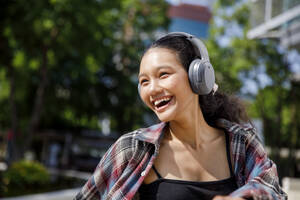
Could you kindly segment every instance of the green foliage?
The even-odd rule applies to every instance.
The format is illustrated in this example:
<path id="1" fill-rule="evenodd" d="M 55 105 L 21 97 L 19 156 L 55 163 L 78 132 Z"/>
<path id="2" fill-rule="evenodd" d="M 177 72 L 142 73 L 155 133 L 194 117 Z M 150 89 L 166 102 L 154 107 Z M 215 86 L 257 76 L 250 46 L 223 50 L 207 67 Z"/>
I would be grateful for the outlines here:
<path id="1" fill-rule="evenodd" d="M 295 100 L 296 91 L 295 86 L 291 85 L 291 72 L 289 66 L 283 54 L 288 52 L 280 49 L 278 41 L 270 39 L 250 40 L 245 36 L 250 27 L 250 4 L 243 1 L 234 1 L 220 0 L 216 2 L 214 9 L 214 17 L 211 23 L 210 36 L 207 42 L 212 62 L 217 71 L 216 78 L 220 85 L 220 89 L 231 92 L 240 94 L 248 98 L 248 107 L 250 116 L 254 118 L 258 118 L 262 120 L 264 127 L 264 134 L 266 144 L 274 149 L 282 147 L 287 147 L 291 148 L 300 147 L 300 140 L 296 138 L 300 133 L 295 127 L 299 127 L 298 122 L 293 118 L 297 119 L 296 114 L 300 111 Z M 252 80 L 257 89 L 257 93 L 242 93 L 241 89 L 244 85 L 243 80 Z M 267 84 L 262 83 L 259 75 L 263 75 L 268 79 Z M 227 38 L 226 44 L 221 44 L 222 39 Z"/>
<path id="2" fill-rule="evenodd" d="M 216 78 L 220 86 L 221 90 L 231 93 L 238 93 L 243 84 L 240 78 L 241 73 L 247 73 L 253 69 L 253 66 L 257 65 L 257 61 L 255 57 L 256 45 L 257 45 L 255 41 L 251 41 L 246 38 L 246 32 L 248 28 L 249 12 L 249 5 L 238 1 L 226 1 L 220 0 L 215 3 L 213 14 L 213 19 L 210 23 L 210 33 L 207 42 L 207 46 L 213 66 L 216 70 Z M 228 41 L 224 44 L 221 43 L 224 39 Z M 233 35 L 232 32 L 239 32 Z"/>
<path id="3" fill-rule="evenodd" d="M 44 166 L 37 162 L 29 161 L 20 161 L 12 164 L 3 174 L 4 196 L 13 196 L 23 194 L 30 193 L 33 191 L 43 191 L 48 186 L 50 182 L 50 178 L 49 174 Z"/>
<path id="4" fill-rule="evenodd" d="M 7 1 L 4 5 L 6 14 L 1 20 L 5 31 L 0 38 L 5 44 L 0 51 L 6 53 L 0 56 L 0 64 L 5 67 L 11 64 L 15 68 L 16 84 L 16 95 L 19 113 L 23 113 L 19 120 L 29 121 L 32 111 L 33 101 L 37 87 L 41 82 L 41 76 L 40 71 L 43 65 L 47 64 L 47 91 L 45 95 L 45 106 L 42 117 L 42 126 L 52 126 L 58 123 L 68 126 L 81 126 L 75 122 L 80 121 L 81 115 L 85 115 L 88 120 L 100 115 L 114 118 L 118 118 L 118 130 L 130 129 L 137 122 L 133 121 L 136 115 L 132 110 L 130 119 L 126 122 L 113 111 L 117 110 L 121 112 L 133 103 L 138 101 L 135 81 L 129 78 L 137 73 L 139 57 L 146 46 L 142 35 L 152 38 L 152 32 L 160 28 L 166 28 L 168 21 L 166 14 L 167 4 L 164 0 L 146 1 L 129 0 L 125 1 L 99 1 L 95 0 L 81 1 L 77 0 L 51 1 L 30 1 L 18 0 L 13 2 Z M 71 110 L 73 119 L 65 116 L 66 110 Z M 119 100 L 114 105 L 110 99 Z"/>
<path id="5" fill-rule="evenodd" d="M 4 99 L 7 99 L 9 96 L 9 88 L 10 90 L 8 80 L 6 78 L 6 71 L 2 68 L 0 68 L 0 83 L 1 81 L 0 88 L 0 101 Z"/>
<path id="6" fill-rule="evenodd" d="M 279 41 L 268 39 L 258 39 L 250 40 L 245 36 L 250 27 L 250 5 L 244 1 L 238 1 L 218 0 L 214 10 L 214 20 L 211 22 L 210 37 L 208 41 L 208 47 L 214 67 L 219 71 L 216 76 L 217 82 L 221 83 L 220 88 L 227 91 L 238 93 L 247 98 L 247 103 L 250 116 L 261 120 L 263 125 L 263 133 L 265 140 L 265 144 L 272 149 L 270 156 L 277 165 L 280 177 L 287 176 L 299 176 L 299 171 L 296 166 L 299 165 L 299 160 L 296 155 L 296 151 L 300 146 L 300 127 L 299 80 L 292 80 L 292 73 L 289 64 L 284 56 L 289 52 L 280 48 Z M 257 93 L 242 92 L 241 88 L 245 79 L 252 80 L 257 89 Z M 289 148 L 289 155 L 286 157 L 281 157 L 279 152 L 283 148 Z M 220 43 L 224 37 L 228 39 L 225 45 Z M 262 78 L 258 76 L 263 74 L 264 80 L 268 79 L 267 83 L 263 83 Z"/>
<path id="7" fill-rule="evenodd" d="M 1 3 L 0 14 L 0 26 L 4 31 L 0 33 L 0 107 L 6 105 L 0 114 L 0 128 L 9 129 L 14 125 L 11 114 L 15 113 L 17 117 L 16 123 L 19 141 L 28 140 L 25 146 L 30 146 L 30 139 L 33 131 L 37 129 L 71 129 L 76 127 L 93 128 L 99 128 L 97 121 L 107 117 L 113 121 L 113 131 L 123 132 L 143 123 L 142 116 L 145 110 L 138 96 L 136 88 L 136 75 L 138 71 L 140 56 L 145 48 L 147 41 L 153 39 L 155 30 L 167 28 L 168 20 L 166 15 L 167 3 L 163 0 L 144 1 L 134 0 L 101 0 L 88 0 L 84 1 L 76 0 L 42 0 L 37 2 L 32 0 L 20 0 L 12 1 L 6 0 Z M 10 87 L 14 79 L 15 89 Z M 14 98 L 15 102 L 10 99 L 10 92 Z M 16 112 L 11 104 L 15 104 Z M 42 106 L 37 106 L 40 101 Z"/>

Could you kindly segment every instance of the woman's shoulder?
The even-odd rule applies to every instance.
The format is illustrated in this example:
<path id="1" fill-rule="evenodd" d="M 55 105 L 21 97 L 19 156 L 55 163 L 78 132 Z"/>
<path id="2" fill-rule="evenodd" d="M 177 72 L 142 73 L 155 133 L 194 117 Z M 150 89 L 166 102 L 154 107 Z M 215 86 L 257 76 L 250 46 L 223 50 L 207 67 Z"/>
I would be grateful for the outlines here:
<path id="1" fill-rule="evenodd" d="M 244 147 L 247 149 L 256 149 L 256 150 L 260 155 L 264 155 L 264 149 L 263 144 L 258 134 L 256 129 L 252 123 L 242 123 L 244 124 L 229 121 L 225 119 L 220 119 L 222 120 L 218 121 L 218 125 L 225 129 L 227 133 L 231 136 L 231 143 L 238 148 L 240 148 Z"/>
<path id="2" fill-rule="evenodd" d="M 238 136 L 245 137 L 245 138 L 252 137 L 257 135 L 257 131 L 255 127 L 251 122 L 245 123 L 239 123 L 230 121 L 226 119 L 220 118 L 222 119 L 218 119 L 217 124 L 217 126 L 226 130 L 227 132 L 228 133 L 234 136 Z"/>
<path id="3" fill-rule="evenodd" d="M 121 135 L 114 143 L 113 145 L 115 149 L 120 150 L 118 151 L 123 151 L 125 149 L 134 148 L 135 145 L 136 147 L 136 142 L 137 142 L 135 138 L 139 133 L 142 129 L 141 127 L 140 129 L 132 130 L 134 131 L 126 132 L 126 133 Z"/>
<path id="4" fill-rule="evenodd" d="M 148 127 L 144 127 L 140 128 L 137 129 L 126 133 L 121 136 L 118 140 L 119 141 L 123 141 L 135 139 L 147 140 L 145 139 L 151 137 L 159 136 L 163 129 L 166 125 L 166 123 L 157 123 L 159 124 L 155 124 Z"/>
<path id="5" fill-rule="evenodd" d="M 125 149 L 132 148 L 132 150 L 142 144 L 142 145 L 146 145 L 147 143 L 151 143 L 155 144 L 157 140 L 159 140 L 160 137 L 163 131 L 162 131 L 166 124 L 164 123 L 158 123 L 160 124 L 155 124 L 148 127 L 141 128 L 128 132 L 124 134 L 118 138 L 114 145 L 119 149 Z"/>

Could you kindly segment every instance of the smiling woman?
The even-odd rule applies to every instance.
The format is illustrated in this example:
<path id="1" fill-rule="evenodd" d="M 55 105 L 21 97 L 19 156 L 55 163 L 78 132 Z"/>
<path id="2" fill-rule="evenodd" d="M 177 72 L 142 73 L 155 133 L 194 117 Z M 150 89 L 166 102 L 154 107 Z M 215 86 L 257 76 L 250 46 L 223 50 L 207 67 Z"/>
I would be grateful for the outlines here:
<path id="1" fill-rule="evenodd" d="M 186 33 L 170 33 L 154 42 L 143 56 L 140 64 L 139 81 L 139 93 L 143 101 L 160 119 L 161 123 L 147 128 L 143 128 L 124 135 L 110 148 L 100 162 L 93 175 L 74 199 L 156 199 L 160 200 L 171 199 L 177 200 L 190 199 L 287 199 L 286 195 L 282 190 L 278 182 L 276 166 L 267 156 L 256 135 L 255 130 L 250 124 L 244 108 L 238 99 L 218 92 L 213 69 L 209 61 L 208 53 L 203 43 L 198 39 Z"/>

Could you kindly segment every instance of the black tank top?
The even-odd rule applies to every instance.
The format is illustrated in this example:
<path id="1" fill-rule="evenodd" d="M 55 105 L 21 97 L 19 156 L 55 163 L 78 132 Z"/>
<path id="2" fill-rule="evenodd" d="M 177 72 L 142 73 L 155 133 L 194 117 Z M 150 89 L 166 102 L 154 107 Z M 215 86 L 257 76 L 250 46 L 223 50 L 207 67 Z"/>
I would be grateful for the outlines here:
<path id="1" fill-rule="evenodd" d="M 153 165 L 153 169 L 158 177 L 158 179 L 149 184 L 142 184 L 139 190 L 139 195 L 141 200 L 187 200 L 185 199 L 194 200 L 211 200 L 214 196 L 219 195 L 227 195 L 229 194 L 238 188 L 236 184 L 233 171 L 230 157 L 229 142 L 229 137 L 226 132 L 226 144 L 227 158 L 231 174 L 230 178 L 225 179 L 216 181 L 207 181 L 203 182 L 191 181 L 180 180 L 168 179 L 162 178 L 159 173 Z"/>

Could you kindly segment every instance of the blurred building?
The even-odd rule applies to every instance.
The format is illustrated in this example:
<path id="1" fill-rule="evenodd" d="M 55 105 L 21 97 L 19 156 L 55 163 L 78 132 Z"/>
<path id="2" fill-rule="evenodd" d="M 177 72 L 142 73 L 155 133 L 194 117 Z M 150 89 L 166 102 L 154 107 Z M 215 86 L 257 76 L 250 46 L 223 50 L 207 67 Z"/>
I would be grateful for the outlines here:
<path id="1" fill-rule="evenodd" d="M 280 40 L 281 45 L 287 48 L 293 48 L 300 49 L 300 0 L 252 0 L 251 13 L 251 26 L 253 27 L 249 31 L 247 35 L 249 39 L 260 38 L 276 38 Z"/>
<path id="2" fill-rule="evenodd" d="M 49 168 L 71 169 L 75 170 L 92 172 L 95 168 L 104 154 L 107 150 L 118 138 L 121 135 L 113 131 L 109 134 L 104 134 L 103 132 L 94 130 L 65 131 L 51 130 L 45 130 L 39 133 L 35 138 L 34 143 L 35 148 L 35 153 L 45 166 Z"/>
<path id="3" fill-rule="evenodd" d="M 169 1 L 171 5 L 168 11 L 168 15 L 171 19 L 171 23 L 169 27 L 169 32 L 187 32 L 201 38 L 208 38 L 209 21 L 212 16 L 211 7 L 214 1 L 204 0 L 192 1 L 184 0 L 176 1 Z"/>

